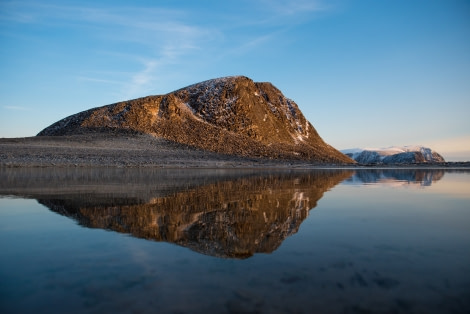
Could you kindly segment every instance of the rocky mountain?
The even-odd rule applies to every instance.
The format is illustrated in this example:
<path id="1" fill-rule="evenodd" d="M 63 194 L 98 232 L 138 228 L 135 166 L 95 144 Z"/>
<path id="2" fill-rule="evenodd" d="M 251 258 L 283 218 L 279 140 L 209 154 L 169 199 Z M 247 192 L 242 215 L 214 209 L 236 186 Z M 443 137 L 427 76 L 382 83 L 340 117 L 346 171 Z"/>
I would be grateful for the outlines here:
<path id="1" fill-rule="evenodd" d="M 386 164 L 398 164 L 421 163 L 436 163 L 445 162 L 444 158 L 441 155 L 429 148 L 421 146 L 408 146 L 398 147 L 394 147 L 374 149 L 376 148 L 356 149 L 352 149 L 342 150 L 343 153 L 357 162 L 361 164 L 375 164 L 379 163 Z"/>
<path id="2" fill-rule="evenodd" d="M 151 134 L 157 137 L 198 148 L 214 152 L 234 155 L 275 159 L 289 159 L 306 160 L 316 163 L 354 163 L 351 159 L 324 142 L 315 129 L 305 118 L 294 101 L 287 98 L 275 87 L 270 83 L 257 83 L 246 77 L 236 76 L 214 79 L 195 84 L 164 95 L 150 96 L 95 108 L 64 118 L 41 131 L 37 136 L 55 136 L 107 131 L 127 131 Z"/>

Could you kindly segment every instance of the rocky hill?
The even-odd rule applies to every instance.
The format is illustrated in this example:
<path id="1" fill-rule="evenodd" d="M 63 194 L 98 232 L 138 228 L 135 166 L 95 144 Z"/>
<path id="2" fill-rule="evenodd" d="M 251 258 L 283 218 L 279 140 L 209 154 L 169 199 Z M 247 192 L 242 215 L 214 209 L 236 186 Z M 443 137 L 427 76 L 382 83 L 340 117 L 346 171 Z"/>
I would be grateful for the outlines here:
<path id="1" fill-rule="evenodd" d="M 361 164 L 401 164 L 434 163 L 446 162 L 440 154 L 429 148 L 421 146 L 404 146 L 402 147 L 397 147 L 381 148 L 377 149 L 373 148 L 359 149 L 350 149 L 341 151 L 346 155 Z"/>
<path id="2" fill-rule="evenodd" d="M 165 95 L 150 96 L 95 108 L 64 118 L 41 131 L 37 136 L 50 136 L 73 135 L 92 132 L 113 131 L 120 131 L 144 133 L 201 149 L 224 154 L 275 159 L 307 160 L 314 163 L 355 163 L 351 159 L 324 142 L 315 129 L 305 118 L 294 101 L 287 98 L 275 87 L 270 83 L 257 83 L 246 77 L 236 76 L 209 80 L 189 86 Z"/>

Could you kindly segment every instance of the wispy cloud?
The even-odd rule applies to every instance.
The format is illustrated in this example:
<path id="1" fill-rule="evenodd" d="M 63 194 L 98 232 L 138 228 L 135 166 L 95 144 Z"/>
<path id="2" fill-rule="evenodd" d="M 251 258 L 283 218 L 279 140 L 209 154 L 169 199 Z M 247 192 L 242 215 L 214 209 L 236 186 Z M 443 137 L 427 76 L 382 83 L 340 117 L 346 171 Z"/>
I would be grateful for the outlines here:
<path id="1" fill-rule="evenodd" d="M 128 69 L 130 73 L 120 75 L 123 81 L 113 79 L 107 76 L 93 76 L 92 72 L 97 69 L 90 67 L 88 71 L 82 69 L 81 73 L 74 74 L 80 80 L 92 81 L 105 84 L 121 84 L 120 89 L 125 91 L 127 95 L 133 96 L 146 88 L 158 75 L 158 68 L 173 64 L 185 56 L 201 49 L 208 41 L 217 36 L 218 30 L 204 27 L 189 19 L 187 11 L 152 7 L 122 6 L 114 6 L 102 7 L 90 4 L 83 6 L 63 4 L 59 2 L 46 2 L 26 1 L 24 2 L 4 2 L 1 7 L 0 14 L 0 24 L 13 23 L 18 23 L 43 26 L 75 34 L 80 34 L 90 44 L 84 48 L 91 58 L 95 58 L 103 51 L 93 51 L 93 47 L 103 43 L 111 56 L 113 52 L 123 52 L 120 57 L 122 65 Z M 105 63 L 95 64 L 102 70 L 107 69 Z"/>
<path id="2" fill-rule="evenodd" d="M 246 1 L 246 8 L 241 5 L 231 5 L 234 11 L 207 10 L 201 7 L 197 13 L 190 10 L 198 10 L 197 5 L 182 9 L 171 9 L 160 7 L 140 7 L 136 5 L 121 5 L 105 6 L 91 2 L 84 5 L 68 4 L 58 1 L 27 1 L 3 1 L 0 7 L 0 26 L 13 23 L 17 23 L 59 32 L 62 39 L 78 38 L 85 44 L 80 49 L 83 63 L 77 73 L 72 73 L 78 80 L 111 85 L 125 97 L 136 97 L 149 90 L 153 84 L 164 81 L 174 66 L 181 66 L 189 60 L 209 62 L 227 60 L 234 55 L 244 55 L 274 40 L 292 24 L 296 24 L 306 16 L 325 8 L 322 2 L 309 0 L 270 0 Z M 63 42 L 56 42 L 56 46 L 67 48 Z M 53 36 L 43 40 L 55 40 Z M 61 55 L 69 55 L 66 49 Z M 46 41 L 42 47 L 49 46 Z M 246 11 L 247 6 L 252 11 Z"/>
<path id="3" fill-rule="evenodd" d="M 29 111 L 30 109 L 26 107 L 16 106 L 10 106 L 6 105 L 8 106 L 2 106 L 4 109 L 16 111 Z"/>
<path id="4" fill-rule="evenodd" d="M 156 79 L 155 76 L 157 75 L 156 70 L 158 63 L 156 60 L 147 60 L 143 62 L 143 68 L 139 71 L 132 75 L 130 82 L 126 84 L 126 93 L 125 97 L 128 98 L 141 94 L 144 91 L 149 88 L 149 85 Z"/>
<path id="5" fill-rule="evenodd" d="M 224 36 L 224 41 L 230 42 L 231 46 L 230 50 L 225 50 L 221 57 L 246 54 L 259 48 L 268 45 L 289 33 L 292 28 L 309 20 L 315 17 L 317 12 L 330 10 L 331 6 L 325 5 L 323 1 L 307 0 L 256 0 L 252 1 L 246 1 L 250 8 L 251 12 L 232 12 L 224 14 L 224 18 L 227 22 L 222 30 L 222 36 Z M 229 36 L 234 33 L 242 33 L 242 36 Z"/>
<path id="6" fill-rule="evenodd" d="M 77 79 L 80 81 L 85 81 L 101 83 L 108 84 L 121 85 L 124 83 L 121 81 L 111 80 L 107 79 L 103 79 L 92 77 L 81 76 L 77 76 Z"/>
<path id="7" fill-rule="evenodd" d="M 178 40 L 182 38 L 186 39 L 197 38 L 208 34 L 212 31 L 184 21 L 188 12 L 158 8 L 153 8 L 117 6 L 102 8 L 98 6 L 71 6 L 25 1 L 27 2 L 6 2 L 0 12 L 0 21 L 7 22 L 13 22 L 61 27 L 68 27 L 76 29 L 93 29 L 93 35 L 98 36 L 105 35 L 117 40 L 126 41 L 145 40 L 147 44 L 152 45 L 152 39 L 157 39 L 161 42 L 170 39 Z"/>
<path id="8" fill-rule="evenodd" d="M 244 38 L 243 41 L 236 43 L 236 45 L 233 45 L 233 48 L 227 50 L 222 54 L 219 55 L 218 58 L 221 59 L 237 55 L 243 55 L 261 46 L 274 39 L 280 32 L 279 31 L 275 31 L 267 34 L 262 34 L 258 36 L 254 36 L 249 38 Z"/>
<path id="9" fill-rule="evenodd" d="M 300 24 L 315 17 L 317 12 L 321 12 L 330 10 L 334 7 L 330 4 L 326 5 L 323 1 L 305 0 L 295 0 L 291 1 L 287 0 L 257 0 L 253 1 L 247 1 L 252 12 L 240 14 L 227 13 L 226 20 L 230 21 L 230 27 L 236 28 L 241 27 L 288 27 L 292 25 Z"/>
<path id="10" fill-rule="evenodd" d="M 321 1 L 309 0 L 261 0 L 261 2 L 265 8 L 279 15 L 291 16 L 301 14 L 309 13 L 317 11 L 324 11 L 329 7 Z"/>

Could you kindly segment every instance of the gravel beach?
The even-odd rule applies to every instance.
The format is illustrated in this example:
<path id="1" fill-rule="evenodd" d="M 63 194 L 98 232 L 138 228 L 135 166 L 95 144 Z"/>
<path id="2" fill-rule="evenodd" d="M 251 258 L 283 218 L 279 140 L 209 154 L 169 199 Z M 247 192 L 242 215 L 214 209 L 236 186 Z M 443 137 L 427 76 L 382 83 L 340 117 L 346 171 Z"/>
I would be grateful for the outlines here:
<path id="1" fill-rule="evenodd" d="M 45 136 L 18 138 L 0 138 L 0 167 L 88 167 L 92 166 L 115 167 L 149 167 L 172 168 L 230 168 L 237 167 L 244 168 L 301 166 L 306 167 L 313 165 L 304 162 L 271 160 L 258 158 L 248 158 L 214 153 L 195 148 L 145 134 L 90 133 L 68 136 Z"/>
<path id="2" fill-rule="evenodd" d="M 251 158 L 220 154 L 198 149 L 147 134 L 119 132 L 98 132 L 64 136 L 42 136 L 19 138 L 0 138 L 0 167 L 139 167 L 174 168 L 303 168 L 307 169 L 332 167 L 337 168 L 378 167 L 405 167 L 446 168 L 450 167 L 463 168 L 470 167 L 469 162 L 455 163 L 400 165 L 340 165 L 316 164 L 298 160 L 280 160 L 261 158 Z"/>

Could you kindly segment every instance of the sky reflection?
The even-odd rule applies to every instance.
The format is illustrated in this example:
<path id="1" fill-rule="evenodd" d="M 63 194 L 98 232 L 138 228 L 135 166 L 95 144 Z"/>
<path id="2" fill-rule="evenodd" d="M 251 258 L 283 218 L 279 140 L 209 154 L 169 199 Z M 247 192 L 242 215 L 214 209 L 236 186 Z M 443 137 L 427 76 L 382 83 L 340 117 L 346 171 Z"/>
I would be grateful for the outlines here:
<path id="1" fill-rule="evenodd" d="M 467 313 L 470 308 L 470 216 L 468 197 L 454 197 L 451 187 L 468 187 L 468 172 L 446 172 L 431 184 L 415 188 L 404 188 L 373 180 L 373 184 L 350 180 L 352 172 L 233 173 L 176 173 L 170 181 L 172 173 L 97 173 L 99 180 L 85 172 L 70 174 L 60 182 L 35 181 L 30 171 L 25 182 L 21 171 L 15 175 L 10 171 L 8 185 L 0 183 L 0 194 L 16 195 L 17 198 L 0 198 L 0 289 L 2 313 L 55 312 L 81 313 L 86 312 L 128 312 L 197 313 L 289 312 L 304 313 Z M 152 213 L 167 216 L 165 238 L 156 243 L 122 228 L 144 226 Z M 248 258 L 227 258 L 232 249 L 216 250 L 225 245 L 239 245 L 243 248 L 263 248 L 261 239 L 277 244 L 270 250 L 257 250 Z M 185 232 L 199 237 L 186 238 L 186 242 L 171 241 L 170 235 L 184 236 Z M 116 184 L 119 178 L 125 178 L 133 184 L 126 189 Z M 104 192 L 95 189 L 101 179 Z M 92 226 L 81 219 L 94 218 Z M 49 208 L 39 204 L 35 199 L 47 203 Z M 301 193 L 303 202 L 297 202 Z M 172 233 L 170 226 L 177 226 Z"/>

